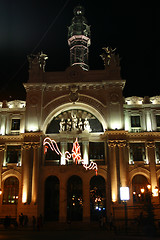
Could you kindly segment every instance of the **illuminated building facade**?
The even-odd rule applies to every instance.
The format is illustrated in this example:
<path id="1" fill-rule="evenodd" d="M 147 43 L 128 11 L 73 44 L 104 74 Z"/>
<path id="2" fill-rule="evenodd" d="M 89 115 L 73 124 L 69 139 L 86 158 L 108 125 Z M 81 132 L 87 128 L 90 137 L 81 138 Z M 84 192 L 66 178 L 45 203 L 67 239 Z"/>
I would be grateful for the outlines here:
<path id="1" fill-rule="evenodd" d="M 80 6 L 74 9 L 75 16 L 69 29 L 69 42 L 71 58 L 71 65 L 63 72 L 45 72 L 45 67 L 47 56 L 42 53 L 29 56 L 29 80 L 24 85 L 27 94 L 26 101 L 17 100 L 8 102 L 4 101 L 0 103 L 0 174 L 1 178 L 0 185 L 2 192 L 0 199 L 0 217 L 9 215 L 13 217 L 18 216 L 21 212 L 31 219 L 33 215 L 37 216 L 41 214 L 49 221 L 56 220 L 62 222 L 78 220 L 88 222 L 97 219 L 100 213 L 109 215 L 113 210 L 113 206 L 118 209 L 123 208 L 120 198 L 120 187 L 129 187 L 130 195 L 128 206 L 136 206 L 143 203 L 143 194 L 147 191 L 152 191 L 153 195 L 152 200 L 155 204 L 159 204 L 160 160 L 160 96 L 150 97 L 132 97 L 124 98 L 123 93 L 125 82 L 121 77 L 120 73 L 119 56 L 110 48 L 104 48 L 104 52 L 101 56 L 105 66 L 104 70 L 88 70 L 88 47 L 90 43 L 90 30 L 83 15 L 83 10 Z M 73 155 L 73 144 L 75 140 L 84 163 L 75 164 L 74 157 L 66 157 L 67 152 Z M 47 136 L 56 148 L 51 148 L 49 143 L 47 149 L 43 144 Z M 96 163 L 98 170 L 97 176 L 95 169 L 84 167 Z M 85 27 L 79 33 L 77 29 L 83 23 Z M 133 207 L 129 213 L 129 217 L 133 217 Z M 79 60 L 77 65 L 77 58 L 80 53 Z M 77 23 L 76 31 L 73 26 Z M 156 217 L 159 215 L 157 210 Z"/>

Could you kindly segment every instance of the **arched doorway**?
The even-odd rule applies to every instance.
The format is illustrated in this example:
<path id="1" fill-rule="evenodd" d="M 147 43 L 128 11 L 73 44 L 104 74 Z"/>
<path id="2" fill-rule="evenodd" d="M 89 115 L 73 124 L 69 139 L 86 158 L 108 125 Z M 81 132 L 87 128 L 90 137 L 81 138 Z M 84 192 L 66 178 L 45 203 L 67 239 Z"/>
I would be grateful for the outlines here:
<path id="1" fill-rule="evenodd" d="M 3 204 L 8 204 L 12 205 L 13 204 L 17 205 L 18 201 L 19 189 L 19 181 L 16 177 L 12 176 L 10 177 L 8 177 L 4 182 L 3 199 Z"/>
<path id="2" fill-rule="evenodd" d="M 44 216 L 46 221 L 57 221 L 59 217 L 59 179 L 55 176 L 50 176 L 46 179 L 45 184 L 45 199 L 44 212 Z"/>
<path id="3" fill-rule="evenodd" d="M 98 175 L 91 178 L 90 183 L 90 212 L 91 220 L 94 221 L 99 219 L 101 215 L 102 216 L 105 216 L 106 212 L 106 190 L 105 179 L 101 176 Z"/>
<path id="4" fill-rule="evenodd" d="M 140 174 L 138 174 L 134 176 L 132 180 L 132 184 L 133 198 L 133 203 L 143 203 L 145 199 L 145 193 L 150 190 L 149 187 L 150 185 L 147 179 L 144 175 Z"/>
<path id="5" fill-rule="evenodd" d="M 83 203 L 82 186 L 82 181 L 80 177 L 74 175 L 68 179 L 67 188 L 67 219 L 71 221 L 78 221 L 82 220 L 83 212 Z"/>

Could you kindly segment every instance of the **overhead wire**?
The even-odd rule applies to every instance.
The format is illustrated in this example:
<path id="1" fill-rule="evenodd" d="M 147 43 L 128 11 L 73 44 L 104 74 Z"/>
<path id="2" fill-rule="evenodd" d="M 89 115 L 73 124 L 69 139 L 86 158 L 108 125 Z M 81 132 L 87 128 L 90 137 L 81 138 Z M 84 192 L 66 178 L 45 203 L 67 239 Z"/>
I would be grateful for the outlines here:
<path id="1" fill-rule="evenodd" d="M 67 0 L 64 4 L 63 6 L 58 13 L 51 23 L 47 29 L 44 33 L 43 35 L 36 45 L 31 52 L 31 54 L 33 54 L 39 46 L 46 36 L 50 30 L 56 22 L 59 17 L 62 13 L 68 4 L 70 0 Z M 23 63 L 18 69 L 7 82 L 0 90 L 0 92 L 3 92 L 7 86 L 17 75 L 22 69 L 25 65 L 27 62 L 27 58 Z"/>

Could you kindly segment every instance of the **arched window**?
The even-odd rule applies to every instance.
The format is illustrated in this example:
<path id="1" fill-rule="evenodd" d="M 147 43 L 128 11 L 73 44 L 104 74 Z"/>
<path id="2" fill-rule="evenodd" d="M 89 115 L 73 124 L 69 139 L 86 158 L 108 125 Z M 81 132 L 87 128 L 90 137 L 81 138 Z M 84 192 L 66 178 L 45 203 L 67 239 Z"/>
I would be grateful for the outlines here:
<path id="1" fill-rule="evenodd" d="M 135 176 L 134 176 L 132 180 L 132 184 L 133 196 L 133 203 L 142 203 L 146 200 L 145 199 L 146 192 L 150 191 L 150 187 L 149 187 L 150 185 L 146 177 L 140 174 L 139 174 Z"/>
<path id="2" fill-rule="evenodd" d="M 44 208 L 45 220 L 48 221 L 54 221 L 58 220 L 59 216 L 59 179 L 55 176 L 50 176 L 46 179 L 45 184 L 45 204 Z"/>
<path id="3" fill-rule="evenodd" d="M 10 177 L 6 179 L 4 183 L 3 198 L 3 204 L 17 204 L 18 202 L 19 186 L 19 180 L 15 177 Z"/>
<path id="4" fill-rule="evenodd" d="M 92 221 L 98 220 L 101 215 L 105 216 L 106 210 L 106 194 L 105 179 L 101 176 L 95 176 L 91 178 L 90 185 L 90 212 L 91 220 L 94 220 Z"/>
<path id="5" fill-rule="evenodd" d="M 82 220 L 83 210 L 83 203 L 82 186 L 82 181 L 80 177 L 78 176 L 73 176 L 69 178 L 67 185 L 67 219 L 73 221 L 77 221 Z"/>
<path id="6" fill-rule="evenodd" d="M 92 114 L 86 111 L 79 109 L 73 109 L 71 110 L 65 111 L 59 114 L 58 116 L 54 117 L 48 125 L 46 130 L 46 134 L 50 134 L 66 132 L 67 131 L 68 133 L 76 130 L 79 132 L 87 131 L 92 133 L 95 132 L 103 132 L 103 127 L 99 120 Z"/>

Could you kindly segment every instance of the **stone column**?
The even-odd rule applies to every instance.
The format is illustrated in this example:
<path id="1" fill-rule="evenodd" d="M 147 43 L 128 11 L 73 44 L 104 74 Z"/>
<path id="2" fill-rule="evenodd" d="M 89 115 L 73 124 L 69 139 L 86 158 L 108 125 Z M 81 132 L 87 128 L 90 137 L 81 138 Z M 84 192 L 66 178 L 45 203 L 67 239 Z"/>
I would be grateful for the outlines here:
<path id="1" fill-rule="evenodd" d="M 83 180 L 83 222 L 90 222 L 90 181 L 87 179 L 86 178 L 84 182 Z"/>
<path id="2" fill-rule="evenodd" d="M 82 141 L 83 156 L 83 159 L 85 164 L 89 164 L 89 141 Z"/>
<path id="3" fill-rule="evenodd" d="M 118 145 L 119 149 L 119 160 L 120 176 L 120 181 L 121 187 L 126 187 L 128 185 L 127 182 L 127 167 L 126 152 L 126 142 L 124 139 L 123 141 L 119 141 Z"/>
<path id="4" fill-rule="evenodd" d="M 7 117 L 6 113 L 3 113 L 2 117 L 1 115 L 1 127 L 0 131 L 2 135 L 5 135 L 6 133 L 6 115 Z"/>
<path id="5" fill-rule="evenodd" d="M 66 222 L 67 216 L 67 185 L 66 180 L 62 179 L 60 182 L 60 193 L 59 208 L 59 222 Z"/>
<path id="6" fill-rule="evenodd" d="M 63 155 L 61 156 L 60 163 L 62 165 L 66 165 L 66 159 L 64 158 L 64 154 L 67 149 L 67 142 L 63 141 L 65 142 L 60 142 L 61 151 Z"/>
<path id="7" fill-rule="evenodd" d="M 149 163 L 150 168 L 151 182 L 152 192 L 154 191 L 155 187 L 159 186 L 157 184 L 156 166 L 155 157 L 155 143 L 152 141 L 148 141 L 147 144 L 147 151 Z"/>
<path id="8" fill-rule="evenodd" d="M 38 185 L 39 169 L 39 143 L 35 144 L 33 146 L 33 163 L 32 178 L 32 201 L 35 205 L 36 204 L 38 199 L 37 200 L 38 192 Z"/>
<path id="9" fill-rule="evenodd" d="M 117 179 L 117 172 L 116 155 L 116 144 L 114 140 L 110 140 L 108 143 L 109 151 L 109 169 L 110 173 L 111 189 L 111 197 L 113 202 L 115 202 L 119 199 L 117 198 L 118 196 Z"/>
<path id="10" fill-rule="evenodd" d="M 2 168 L 4 159 L 4 155 L 5 145 L 0 145 L 0 188 L 2 188 Z"/>
<path id="11" fill-rule="evenodd" d="M 23 145 L 22 163 L 23 175 L 23 180 L 22 199 L 22 203 L 30 203 L 31 199 L 31 183 L 32 179 L 31 178 L 32 170 L 31 165 L 32 161 L 31 150 L 31 144 L 29 143 L 27 143 Z"/>

